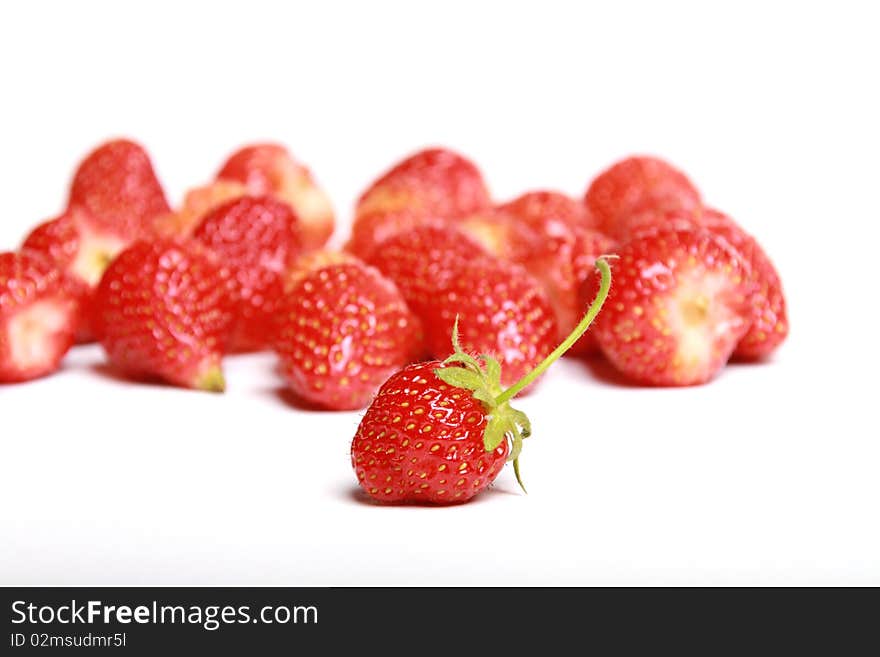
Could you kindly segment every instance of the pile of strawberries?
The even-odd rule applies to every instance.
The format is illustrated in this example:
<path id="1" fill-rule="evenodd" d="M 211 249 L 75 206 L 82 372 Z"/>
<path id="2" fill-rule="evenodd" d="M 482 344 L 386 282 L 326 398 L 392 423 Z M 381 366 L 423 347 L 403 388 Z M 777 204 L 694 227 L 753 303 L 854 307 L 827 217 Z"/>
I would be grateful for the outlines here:
<path id="1" fill-rule="evenodd" d="M 74 342 L 100 341 L 111 364 L 125 375 L 204 390 L 223 391 L 222 357 L 228 353 L 273 349 L 280 359 L 279 371 L 298 398 L 320 409 L 363 409 L 390 375 L 409 364 L 447 356 L 456 317 L 463 352 L 494 355 L 501 367 L 501 385 L 510 385 L 535 367 L 572 331 L 597 291 L 596 257 L 614 253 L 612 291 L 594 326 L 570 351 L 576 355 L 603 354 L 626 378 L 647 385 L 692 385 L 710 381 L 731 357 L 754 360 L 767 357 L 786 337 L 788 327 L 780 277 L 758 243 L 727 216 L 704 205 L 697 189 L 684 174 L 661 160 L 638 156 L 621 161 L 593 179 L 582 202 L 551 191 L 533 191 L 501 205 L 493 201 L 478 167 L 460 155 L 445 149 L 425 149 L 399 163 L 369 186 L 357 203 L 350 239 L 340 252 L 323 248 L 334 229 L 333 207 L 308 170 L 279 145 L 258 143 L 235 152 L 220 168 L 215 180 L 186 194 L 181 207 L 171 209 L 145 149 L 129 140 L 106 142 L 85 158 L 74 175 L 67 207 L 61 215 L 34 228 L 18 252 L 0 253 L 0 382 L 24 381 L 52 373 Z"/>
<path id="2" fill-rule="evenodd" d="M 357 202 L 350 238 L 342 251 L 324 248 L 334 229 L 333 207 L 308 170 L 278 144 L 256 144 L 235 151 L 209 184 L 191 190 L 173 211 L 142 146 L 119 139 L 99 146 L 76 169 L 65 212 L 33 229 L 18 252 L 0 253 L 0 383 L 30 380 L 54 372 L 74 342 L 100 342 L 111 364 L 125 376 L 215 392 L 225 389 L 222 360 L 227 353 L 275 350 L 286 384 L 304 404 L 326 409 L 366 409 L 352 443 L 351 461 L 361 487 L 372 498 L 386 502 L 463 503 L 488 486 L 510 460 L 519 479 L 518 453 L 532 430 L 530 420 L 508 402 L 534 386 L 543 372 L 563 354 L 605 356 L 627 379 L 646 385 L 691 385 L 709 382 L 731 358 L 754 360 L 768 357 L 787 336 L 786 308 L 779 275 L 759 244 L 729 217 L 704 205 L 697 189 L 683 173 L 657 158 L 633 157 L 617 163 L 593 179 L 582 202 L 553 191 L 532 191 L 506 203 L 494 203 L 478 167 L 457 153 L 442 149 L 423 150 L 399 163 L 370 185 Z"/>

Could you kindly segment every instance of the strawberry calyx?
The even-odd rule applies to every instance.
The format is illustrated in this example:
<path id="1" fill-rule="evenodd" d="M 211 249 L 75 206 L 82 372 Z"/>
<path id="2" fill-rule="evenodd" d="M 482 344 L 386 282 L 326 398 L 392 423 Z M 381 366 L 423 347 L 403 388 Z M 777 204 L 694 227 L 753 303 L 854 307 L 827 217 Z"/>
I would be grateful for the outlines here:
<path id="1" fill-rule="evenodd" d="M 449 385 L 469 390 L 475 398 L 483 403 L 489 418 L 483 439 L 486 452 L 494 451 L 506 438 L 510 443 L 510 452 L 508 460 L 513 462 L 516 477 L 521 489 L 526 490 L 520 475 L 519 459 L 524 439 L 531 435 L 531 423 L 526 414 L 510 406 L 510 400 L 540 376 L 573 345 L 584 334 L 600 311 L 608 295 L 611 283 L 611 272 L 608 260 L 615 256 L 600 256 L 594 264 L 602 277 L 596 297 L 579 323 L 551 354 L 514 384 L 504 390 L 501 384 L 501 366 L 497 359 L 487 353 L 476 357 L 464 351 L 459 343 L 458 316 L 455 321 L 452 332 L 453 354 L 443 361 L 444 367 L 433 370 L 436 376 Z"/>

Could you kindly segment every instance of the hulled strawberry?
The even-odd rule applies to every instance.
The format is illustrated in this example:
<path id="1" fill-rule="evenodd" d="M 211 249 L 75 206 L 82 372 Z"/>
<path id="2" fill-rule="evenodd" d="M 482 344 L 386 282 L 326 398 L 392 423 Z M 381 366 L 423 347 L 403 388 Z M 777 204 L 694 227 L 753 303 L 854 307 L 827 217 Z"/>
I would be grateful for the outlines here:
<path id="1" fill-rule="evenodd" d="M 210 254 L 197 244 L 186 244 L 168 240 L 157 240 L 152 242 L 138 241 L 119 255 L 109 267 L 97 289 L 94 308 L 96 333 L 111 363 L 124 372 L 135 377 L 156 378 L 184 387 L 210 391 L 222 391 L 225 386 L 221 365 L 223 349 L 228 340 L 232 316 L 228 298 L 226 275 Z"/>
<path id="2" fill-rule="evenodd" d="M 700 193 L 686 175 L 663 160 L 652 157 L 638 156 L 621 160 L 597 176 L 590 185 L 585 195 L 585 203 L 596 222 L 596 227 L 617 240 L 627 240 L 630 236 L 629 220 L 632 216 L 645 211 L 692 209 L 700 206 Z"/>
<path id="3" fill-rule="evenodd" d="M 419 324 L 393 283 L 373 268 L 353 260 L 299 269 L 287 291 L 285 304 L 280 315 L 275 349 L 280 358 L 281 371 L 291 390 L 300 398 L 321 407 L 333 410 L 348 410 L 362 408 L 370 401 L 380 384 L 392 373 L 408 362 L 420 351 L 421 331 Z"/>
<path id="4" fill-rule="evenodd" d="M 378 243 L 399 230 L 412 227 L 427 219 L 454 220 L 491 207 L 491 200 L 481 173 L 473 163 L 458 153 L 447 149 L 431 148 L 416 153 L 399 163 L 374 182 L 361 196 L 357 204 L 350 245 L 353 252 L 364 257 Z"/>
<path id="5" fill-rule="evenodd" d="M 233 351 L 252 351 L 262 349 L 270 345 L 274 329 L 274 316 L 278 312 L 283 295 L 282 275 L 295 260 L 301 249 L 301 236 L 298 218 L 289 205 L 269 196 L 257 197 L 245 196 L 225 203 L 208 213 L 194 230 L 193 239 L 210 249 L 231 272 L 231 289 L 236 311 L 229 349 Z"/>
<path id="6" fill-rule="evenodd" d="M 83 306 L 80 325 L 77 330 L 77 341 L 84 342 L 92 339 L 90 303 L 93 291 L 110 262 L 127 246 L 137 239 L 151 236 L 157 219 L 169 211 L 165 196 L 146 151 L 140 146 L 128 140 L 116 140 L 104 144 L 87 156 L 77 169 L 72 183 L 67 211 L 61 215 L 36 227 L 25 239 L 23 248 L 42 253 L 62 269 L 78 290 Z"/>
<path id="7" fill-rule="evenodd" d="M 752 298 L 752 319 L 750 328 L 737 346 L 733 356 L 745 360 L 756 360 L 768 357 L 787 337 L 788 327 L 786 302 L 780 277 L 774 265 L 757 241 L 728 216 L 711 208 L 700 207 L 688 211 L 680 210 L 660 212 L 645 212 L 637 214 L 631 223 L 633 234 L 637 235 L 659 229 L 701 227 L 727 240 L 738 252 L 749 269 L 749 278 L 755 285 L 757 292 Z"/>
<path id="8" fill-rule="evenodd" d="M 103 144 L 87 156 L 75 173 L 70 192 L 69 206 L 82 208 L 91 220 L 91 224 L 98 235 L 112 235 L 129 241 L 152 234 L 154 219 L 170 211 L 164 192 L 156 176 L 150 159 L 143 147 L 129 140 L 119 139 Z"/>
<path id="9" fill-rule="evenodd" d="M 39 254 L 25 251 L 20 253 L 0 253 L 0 383 L 19 382 L 41 377 L 57 370 L 62 359 L 72 344 L 78 320 L 79 307 L 77 299 L 70 295 L 65 275 L 46 258 Z"/>
<path id="10" fill-rule="evenodd" d="M 445 359 L 410 365 L 392 375 L 382 386 L 361 421 L 351 446 L 351 461 L 360 486 L 374 500 L 389 503 L 451 504 L 465 502 L 486 488 L 496 479 L 506 461 L 512 461 L 517 479 L 521 485 L 519 458 L 523 442 L 532 432 L 530 420 L 526 415 L 510 406 L 510 400 L 527 387 L 570 347 L 587 328 L 602 306 L 610 285 L 610 272 L 606 263 L 600 260 L 598 265 L 602 273 L 602 283 L 595 301 L 573 332 L 537 366 L 508 388 L 503 389 L 502 365 L 490 355 L 475 357 L 459 345 L 457 326 L 452 329 L 453 354 Z"/>
<path id="11" fill-rule="evenodd" d="M 751 324 L 751 305 L 756 286 L 749 280 L 749 267 L 726 240 L 704 229 L 686 228 L 647 232 L 622 246 L 618 252 L 620 259 L 614 264 L 615 282 L 605 310 L 596 325 L 595 335 L 604 354 L 615 367 L 633 381 L 648 385 L 677 386 L 700 384 L 711 380 L 726 363 Z M 590 277 L 586 284 L 590 288 L 595 289 L 595 277 Z"/>
<path id="12" fill-rule="evenodd" d="M 245 186 L 249 194 L 257 196 L 271 195 L 289 204 L 299 217 L 303 248 L 316 249 L 324 245 L 332 234 L 334 227 L 334 213 L 329 197 L 317 184 L 308 168 L 294 159 L 287 149 L 279 144 L 264 143 L 246 146 L 235 152 L 224 164 L 217 175 L 217 180 L 237 182 Z"/>

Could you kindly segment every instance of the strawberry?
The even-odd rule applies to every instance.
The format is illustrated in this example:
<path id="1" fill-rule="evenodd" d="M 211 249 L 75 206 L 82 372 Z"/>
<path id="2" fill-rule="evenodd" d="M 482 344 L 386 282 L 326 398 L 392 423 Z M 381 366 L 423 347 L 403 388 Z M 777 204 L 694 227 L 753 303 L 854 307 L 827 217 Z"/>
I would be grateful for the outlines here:
<path id="1" fill-rule="evenodd" d="M 540 190 L 526 193 L 510 201 L 499 206 L 499 210 L 528 224 L 540 232 L 552 234 L 557 230 L 555 226 L 560 223 L 570 227 L 593 229 L 598 229 L 597 222 L 585 205 L 566 195 L 555 191 Z"/>
<path id="2" fill-rule="evenodd" d="M 218 181 L 228 181 L 240 183 L 246 187 L 249 194 L 256 196 L 271 195 L 290 205 L 299 218 L 303 249 L 316 249 L 324 245 L 332 234 L 334 227 L 334 212 L 328 196 L 316 183 L 309 169 L 294 159 L 285 147 L 277 144 L 264 143 L 246 146 L 237 151 L 224 163 L 216 177 Z"/>
<path id="3" fill-rule="evenodd" d="M 292 391 L 300 398 L 326 409 L 347 410 L 362 408 L 370 401 L 378 387 L 390 374 L 411 360 L 420 348 L 421 332 L 418 322 L 392 282 L 384 278 L 376 269 L 353 260 L 302 269 L 289 287 L 280 319 L 275 349 L 280 358 L 282 373 Z"/>
<path id="4" fill-rule="evenodd" d="M 602 306 L 610 283 L 610 272 L 606 263 L 600 260 L 598 265 L 602 273 L 602 283 L 596 300 L 573 332 L 543 361 L 506 390 L 502 388 L 502 365 L 489 355 L 475 357 L 463 350 L 458 340 L 457 322 L 452 331 L 453 354 L 445 359 L 410 365 L 393 374 L 382 386 L 361 420 L 351 446 L 351 461 L 359 483 L 368 496 L 380 502 L 444 504 L 465 502 L 490 485 L 508 460 L 513 461 L 515 476 L 522 487 L 519 458 L 523 442 L 531 433 L 531 423 L 526 415 L 510 406 L 510 400 L 528 386 L 565 352 L 587 328 Z"/>
<path id="5" fill-rule="evenodd" d="M 441 222 L 432 222 L 410 229 L 401 231 L 382 241 L 366 260 L 393 281 L 412 310 L 419 316 L 426 315 L 435 302 L 439 291 L 449 284 L 460 266 L 469 260 L 485 256 L 486 252 L 479 244 L 454 227 L 445 225 Z"/>
<path id="6" fill-rule="evenodd" d="M 228 340 L 232 314 L 228 299 L 226 275 L 210 254 L 196 244 L 186 244 L 168 240 L 157 240 L 152 242 L 138 241 L 118 256 L 107 270 L 98 287 L 95 299 L 95 326 L 98 337 L 111 363 L 129 375 L 162 379 L 179 386 L 211 391 L 223 391 L 225 384 L 221 368 L 222 349 Z"/>
<path id="7" fill-rule="evenodd" d="M 757 360 L 768 357 L 787 337 L 788 327 L 786 303 L 780 278 L 774 265 L 757 241 L 728 216 L 711 208 L 700 207 L 689 211 L 680 210 L 661 212 L 643 212 L 633 218 L 632 231 L 636 235 L 662 227 L 702 227 L 722 237 L 735 247 L 750 270 L 749 278 L 756 286 L 757 292 L 752 298 L 752 319 L 750 328 L 737 346 L 733 356 L 743 360 Z"/>
<path id="8" fill-rule="evenodd" d="M 85 158 L 74 175 L 67 209 L 63 214 L 36 227 L 26 238 L 23 247 L 43 254 L 66 273 L 82 303 L 77 338 L 78 342 L 89 342 L 93 336 L 90 307 L 94 290 L 109 263 L 127 246 L 136 239 L 152 235 L 155 222 L 170 211 L 163 190 L 155 175 L 148 155 L 141 146 L 126 140 L 117 140 L 103 144 Z"/>
<path id="9" fill-rule="evenodd" d="M 177 211 L 163 215 L 156 220 L 156 233 L 161 236 L 174 238 L 175 237 L 185 238 L 190 236 L 192 232 L 206 214 L 224 203 L 248 194 L 248 189 L 241 183 L 231 181 L 221 180 L 198 187 L 190 189 L 185 195 L 183 203 Z"/>
<path id="10" fill-rule="evenodd" d="M 90 218 L 90 224 L 98 235 L 113 235 L 129 241 L 152 234 L 154 219 L 170 211 L 164 192 L 155 174 L 149 157 L 144 149 L 134 142 L 120 139 L 103 144 L 87 156 L 76 171 L 71 187 L 69 207 L 81 207 Z"/>
<path id="11" fill-rule="evenodd" d="M 652 385 L 677 386 L 701 384 L 713 378 L 725 364 L 751 323 L 751 305 L 756 286 L 749 280 L 749 266 L 726 240 L 702 228 L 674 228 L 645 233 L 622 246 L 618 252 L 620 259 L 614 264 L 615 282 L 605 310 L 596 325 L 595 335 L 603 353 L 616 368 L 635 382 Z M 595 287 L 595 276 L 586 281 L 588 298 Z"/>
<path id="12" fill-rule="evenodd" d="M 462 340 L 466 348 L 482 353 L 495 354 L 505 366 L 505 376 L 518 377 L 547 354 L 557 339 L 556 321 L 547 297 L 537 281 L 521 266 L 490 256 L 473 240 L 454 227 L 441 224 L 430 224 L 404 231 L 381 243 L 368 260 L 397 285 L 409 306 L 423 324 L 428 352 L 438 357 L 446 352 L 456 314 L 462 317 Z"/>
<path id="13" fill-rule="evenodd" d="M 351 251 L 365 258 L 375 245 L 398 230 L 413 227 L 427 218 L 452 221 L 491 207 L 491 200 L 481 173 L 473 163 L 461 155 L 448 149 L 432 148 L 417 152 L 396 165 L 377 180 L 362 194 L 357 204 L 351 242 Z"/>
<path id="14" fill-rule="evenodd" d="M 632 215 L 647 211 L 690 209 L 700 206 L 700 194 L 686 175 L 663 160 L 651 157 L 639 156 L 621 160 L 597 176 L 590 185 L 585 195 L 585 204 L 595 219 L 597 228 L 619 241 L 630 238 L 629 222 Z"/>
<path id="15" fill-rule="evenodd" d="M 270 344 L 274 329 L 274 315 L 278 310 L 283 294 L 282 273 L 293 263 L 301 248 L 301 238 L 298 218 L 289 205 L 269 196 L 257 197 L 245 196 L 225 203 L 208 213 L 194 230 L 193 238 L 216 254 L 232 273 L 231 283 L 232 297 L 236 306 L 236 315 L 229 349 L 233 351 L 252 351 L 264 348 Z"/>
<path id="16" fill-rule="evenodd" d="M 79 308 L 77 299 L 69 294 L 69 289 L 63 273 L 46 258 L 37 253 L 25 251 L 18 253 L 0 253 L 0 383 L 25 381 L 46 375 L 58 369 L 61 360 L 72 345 L 77 324 Z"/>
<path id="17" fill-rule="evenodd" d="M 76 332 L 76 341 L 82 343 L 91 342 L 94 338 L 91 322 L 92 315 L 91 308 L 93 292 L 110 261 L 125 247 L 126 240 L 110 235 L 96 233 L 88 214 L 82 208 L 73 207 L 58 217 L 39 225 L 27 236 L 22 245 L 22 249 L 41 254 L 65 273 L 65 278 L 70 294 L 78 298 L 80 305 L 79 321 Z"/>

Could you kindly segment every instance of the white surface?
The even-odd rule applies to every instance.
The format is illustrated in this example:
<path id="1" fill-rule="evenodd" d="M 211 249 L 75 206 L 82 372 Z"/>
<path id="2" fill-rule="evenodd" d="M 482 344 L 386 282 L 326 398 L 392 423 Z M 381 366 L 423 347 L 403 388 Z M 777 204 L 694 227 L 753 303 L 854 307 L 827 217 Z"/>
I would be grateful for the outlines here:
<path id="1" fill-rule="evenodd" d="M 522 458 L 530 495 L 518 494 L 511 472 L 503 472 L 495 489 L 464 506 L 440 509 L 375 507 L 358 501 L 347 452 L 359 415 L 299 412 L 280 399 L 270 355 L 228 359 L 225 397 L 129 384 L 108 377 L 97 347 L 76 349 L 60 375 L 28 385 L 0 387 L 0 583 L 423 584 L 658 584 L 880 584 L 880 450 L 876 418 L 878 185 L 878 47 L 868 6 L 835 3 L 832 10 L 761 3 L 722 10 L 693 4 L 666 8 L 624 3 L 592 10 L 570 3 L 498 10 L 469 2 L 422 10 L 409 3 L 324 3 L 305 12 L 274 5 L 184 8 L 152 4 L 140 13 L 117 3 L 4 4 L 0 12 L 3 118 L 0 128 L 0 247 L 13 248 L 33 223 L 60 210 L 74 165 L 104 137 L 127 134 L 146 143 L 172 199 L 211 176 L 227 153 L 249 139 L 283 140 L 313 168 L 347 223 L 353 200 L 364 185 L 398 157 L 426 143 L 457 146 L 480 163 L 499 199 L 547 185 L 579 195 L 597 170 L 633 150 L 660 153 L 688 170 L 709 199 L 757 234 L 782 271 L 791 307 L 792 336 L 771 364 L 729 368 L 710 386 L 681 390 L 636 389 L 612 384 L 575 362 L 563 362 L 523 404 L 537 430 Z"/>

